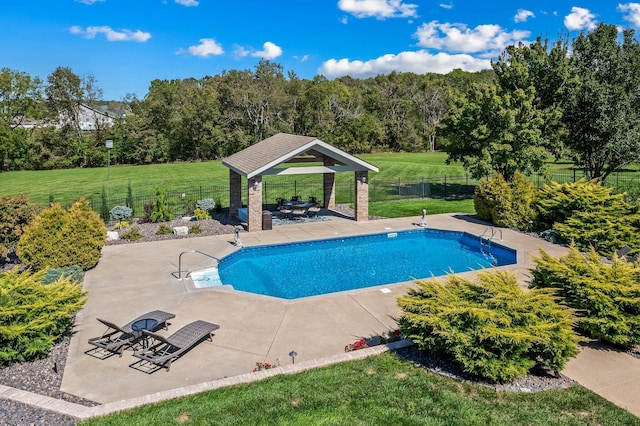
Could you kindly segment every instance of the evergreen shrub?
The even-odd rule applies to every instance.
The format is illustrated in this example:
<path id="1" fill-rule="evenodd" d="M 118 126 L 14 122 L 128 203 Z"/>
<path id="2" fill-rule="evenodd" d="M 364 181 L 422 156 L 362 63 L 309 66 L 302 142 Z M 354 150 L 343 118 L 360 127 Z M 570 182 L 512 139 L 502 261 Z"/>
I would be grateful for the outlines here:
<path id="1" fill-rule="evenodd" d="M 623 194 L 612 194 L 612 189 L 603 186 L 600 182 L 595 180 L 589 181 L 582 179 L 576 182 L 562 183 L 552 182 L 543 186 L 535 205 L 540 223 L 546 229 L 550 228 L 556 223 L 564 223 L 577 212 L 589 211 L 592 207 L 601 206 L 608 210 L 626 207 Z"/>
<path id="2" fill-rule="evenodd" d="M 80 286 L 71 282 L 71 277 L 65 276 L 47 285 L 42 284 L 46 271 L 34 273 L 14 270 L 0 275 L 0 345 L 0 365 L 6 365 L 15 362 L 23 362 L 42 358 L 49 353 L 53 345 L 71 326 L 71 319 L 81 308 L 85 302 L 84 293 Z"/>
<path id="3" fill-rule="evenodd" d="M 132 227 L 127 231 L 120 234 L 120 238 L 130 241 L 136 241 L 144 237 L 143 236 L 143 235 L 138 227 Z"/>
<path id="4" fill-rule="evenodd" d="M 81 267 L 77 265 L 72 266 L 59 268 L 54 268 L 46 270 L 45 274 L 42 280 L 43 284 L 50 284 L 59 280 L 68 278 L 72 284 L 78 284 L 82 282 L 83 278 L 83 271 Z"/>
<path id="5" fill-rule="evenodd" d="M 588 250 L 593 246 L 601 255 L 608 255 L 626 245 L 631 246 L 636 254 L 640 248 L 640 215 L 638 211 L 638 206 L 627 203 L 624 199 L 624 194 L 613 194 L 612 189 L 604 187 L 599 181 L 587 181 L 583 179 L 574 183 L 555 183 L 547 184 L 541 191 L 536 206 L 539 216 L 539 221 L 543 228 L 552 229 L 560 240 L 571 243 L 581 250 Z"/>
<path id="6" fill-rule="evenodd" d="M 572 310 L 557 304 L 548 289 L 524 290 L 519 287 L 514 272 L 499 271 L 482 271 L 477 274 L 477 284 L 456 275 L 450 275 L 445 285 L 436 279 L 417 281 L 417 287 L 398 299 L 402 312 L 398 322 L 401 333 L 412 340 L 419 349 L 435 353 L 455 361 L 465 372 L 497 382 L 510 381 L 526 374 L 535 366 L 546 367 L 557 372 L 563 369 L 567 361 L 578 353 L 578 338 L 572 331 L 573 317 Z"/>
<path id="7" fill-rule="evenodd" d="M 22 263 L 36 271 L 43 269 L 78 265 L 84 270 L 94 267 L 99 260 L 102 248 L 106 242 L 106 227 L 99 215 L 92 210 L 84 198 L 73 203 L 71 207 L 66 211 L 57 203 L 52 204 L 49 208 L 43 211 L 26 227 L 18 245 L 17 253 Z"/>
<path id="8" fill-rule="evenodd" d="M 109 213 L 110 213 L 110 217 L 114 220 L 120 222 L 129 218 L 132 216 L 133 210 L 127 206 L 123 206 L 119 205 L 112 208 Z"/>
<path id="9" fill-rule="evenodd" d="M 618 346 L 627 348 L 640 344 L 640 264 L 623 260 L 613 256 L 610 261 L 605 261 L 593 248 L 586 254 L 581 253 L 576 247 L 571 247 L 568 254 L 557 259 L 540 249 L 541 257 L 535 259 L 536 266 L 532 271 L 532 280 L 529 286 L 534 289 L 553 289 L 562 302 L 575 310 L 578 317 L 577 327 L 590 336 Z"/>
<path id="10" fill-rule="evenodd" d="M 188 231 L 189 234 L 198 234 L 202 233 L 202 230 L 200 226 L 199 225 L 195 225 L 191 227 L 190 227 Z"/>
<path id="11" fill-rule="evenodd" d="M 173 217 L 169 207 L 169 204 L 167 199 L 166 190 L 164 187 L 157 187 L 156 192 L 156 200 L 153 206 L 153 210 L 150 217 L 151 221 L 155 223 L 161 222 L 170 221 Z"/>
<path id="12" fill-rule="evenodd" d="M 22 193 L 21 195 L 0 197 L 0 259 L 7 259 L 10 254 L 15 252 L 17 244 L 23 233 L 23 229 L 36 217 L 38 209 L 36 205 L 29 205 L 28 197 Z"/>
<path id="13" fill-rule="evenodd" d="M 194 215 L 197 220 L 202 220 L 211 219 L 211 215 L 210 215 L 209 211 L 196 208 L 194 211 Z"/>
<path id="14" fill-rule="evenodd" d="M 206 211 L 210 214 L 214 214 L 213 213 L 215 209 L 216 205 L 215 201 L 211 198 L 206 198 L 197 201 L 195 206 L 198 209 Z"/>
<path id="15" fill-rule="evenodd" d="M 173 234 L 173 229 L 170 227 L 164 224 L 161 224 L 158 228 L 156 232 L 156 235 L 164 235 Z"/>

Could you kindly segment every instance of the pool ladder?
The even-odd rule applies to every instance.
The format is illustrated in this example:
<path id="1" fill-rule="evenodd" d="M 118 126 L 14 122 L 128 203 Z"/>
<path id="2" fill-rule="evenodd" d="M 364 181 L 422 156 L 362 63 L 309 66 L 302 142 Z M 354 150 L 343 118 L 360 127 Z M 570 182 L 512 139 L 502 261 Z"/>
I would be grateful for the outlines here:
<path id="1" fill-rule="evenodd" d="M 215 260 L 219 263 L 220 263 L 220 259 L 205 253 L 198 250 L 187 250 L 189 251 L 184 251 L 180 253 L 179 258 L 179 268 L 176 276 L 176 272 L 172 272 L 172 275 L 179 280 L 183 279 L 182 278 L 181 276 L 182 270 L 181 263 L 182 265 L 182 256 L 187 253 L 197 253 L 207 257 Z M 185 278 L 189 278 L 190 271 L 186 274 Z"/>
<path id="2" fill-rule="evenodd" d="M 491 241 L 495 238 L 497 233 L 500 236 L 499 241 L 502 241 L 503 239 L 502 229 L 495 229 L 492 227 L 487 227 L 479 237 L 480 241 L 481 249 L 486 246 L 490 251 L 491 245 Z M 490 231 L 490 237 L 488 234 Z M 486 245 L 485 243 L 486 240 Z"/>

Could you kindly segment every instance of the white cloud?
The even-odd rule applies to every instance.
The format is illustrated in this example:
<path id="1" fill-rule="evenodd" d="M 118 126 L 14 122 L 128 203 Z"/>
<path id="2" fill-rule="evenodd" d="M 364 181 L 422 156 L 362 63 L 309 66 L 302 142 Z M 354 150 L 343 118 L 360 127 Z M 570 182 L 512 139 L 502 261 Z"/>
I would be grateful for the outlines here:
<path id="1" fill-rule="evenodd" d="M 480 25 L 472 29 L 461 23 L 445 23 L 441 24 L 437 21 L 433 21 L 421 25 L 414 35 L 418 40 L 418 45 L 422 47 L 465 53 L 501 51 L 507 46 L 523 40 L 530 36 L 530 32 L 526 31 L 517 31 L 507 32 L 498 25 L 492 24 Z"/>
<path id="2" fill-rule="evenodd" d="M 239 58 L 248 56 L 250 53 L 247 49 L 241 46 L 235 44 L 233 53 L 236 58 Z"/>
<path id="3" fill-rule="evenodd" d="M 348 18 L 345 16 L 344 16 L 339 19 L 339 22 L 343 24 L 347 24 L 348 22 Z"/>
<path id="4" fill-rule="evenodd" d="M 106 0 L 75 0 L 78 2 L 84 4 L 91 5 L 98 2 L 102 2 Z"/>
<path id="5" fill-rule="evenodd" d="M 271 59 L 279 57 L 282 53 L 282 49 L 274 43 L 268 41 L 263 44 L 263 51 L 256 51 L 250 55 L 254 57 L 259 57 L 265 59 Z"/>
<path id="6" fill-rule="evenodd" d="M 199 5 L 199 2 L 196 0 L 175 0 L 175 4 L 176 3 L 183 6 L 189 7 L 194 6 L 194 7 Z"/>
<path id="7" fill-rule="evenodd" d="M 629 3 L 625 4 L 618 4 L 617 10 L 623 13 L 627 13 L 625 14 L 624 19 L 632 23 L 636 27 L 640 27 L 640 3 Z"/>
<path id="8" fill-rule="evenodd" d="M 399 17 L 417 17 L 417 4 L 406 4 L 399 0 L 339 0 L 338 4 L 338 8 L 343 11 L 351 14 L 359 18 L 364 18 L 373 17 L 380 19 Z"/>
<path id="9" fill-rule="evenodd" d="M 70 28 L 70 33 L 75 34 L 82 35 L 86 38 L 91 39 L 95 38 L 99 34 L 104 34 L 108 42 L 109 41 L 126 41 L 145 42 L 151 38 L 151 34 L 147 32 L 143 32 L 139 30 L 133 31 L 125 29 L 120 31 L 116 31 L 107 26 L 90 26 L 84 29 L 78 26 L 74 26 Z"/>
<path id="10" fill-rule="evenodd" d="M 570 14 L 565 16 L 564 20 L 564 24 L 567 29 L 572 30 L 595 29 L 596 25 L 595 15 L 589 9 L 577 7 L 572 7 Z"/>
<path id="11" fill-rule="evenodd" d="M 214 55 L 222 55 L 224 52 L 222 46 L 217 43 L 214 39 L 210 38 L 202 38 L 199 45 L 192 46 L 188 47 L 187 52 L 194 56 L 202 57 L 206 57 Z M 184 53 L 182 50 L 177 53 Z"/>
<path id="12" fill-rule="evenodd" d="M 432 54 L 424 50 L 414 52 L 408 51 L 397 54 L 389 54 L 367 61 L 351 61 L 347 59 L 331 59 L 323 63 L 318 73 L 331 78 L 348 75 L 363 78 L 375 76 L 379 74 L 387 74 L 393 72 L 412 72 L 417 74 L 432 73 L 447 73 L 457 68 L 472 72 L 490 68 L 490 59 L 479 59 L 467 54 L 449 54 L 441 52 L 436 54 Z"/>
<path id="13" fill-rule="evenodd" d="M 514 15 L 514 20 L 516 23 L 521 22 L 525 22 L 529 19 L 527 18 L 531 18 L 535 17 L 535 14 L 531 11 L 523 9 L 518 9 L 518 10 L 515 16 Z"/>
<path id="14" fill-rule="evenodd" d="M 444 4 L 446 3 L 441 3 L 440 2 L 439 7 L 446 9 L 452 9 L 454 7 L 452 3 Z"/>

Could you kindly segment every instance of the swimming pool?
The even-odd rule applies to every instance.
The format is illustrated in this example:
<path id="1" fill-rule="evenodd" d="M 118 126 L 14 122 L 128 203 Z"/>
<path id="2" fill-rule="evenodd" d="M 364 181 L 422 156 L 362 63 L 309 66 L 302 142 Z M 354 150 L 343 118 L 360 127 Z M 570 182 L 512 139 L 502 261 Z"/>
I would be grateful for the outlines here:
<path id="1" fill-rule="evenodd" d="M 273 245 L 242 248 L 221 260 L 217 270 L 211 270 L 211 274 L 191 274 L 198 287 L 225 284 L 231 285 L 237 290 L 287 299 L 291 299 L 407 281 L 441 275 L 451 272 L 457 273 L 493 266 L 502 266 L 516 263 L 516 251 L 493 242 L 489 243 L 465 232 L 420 229 L 414 230 Z"/>

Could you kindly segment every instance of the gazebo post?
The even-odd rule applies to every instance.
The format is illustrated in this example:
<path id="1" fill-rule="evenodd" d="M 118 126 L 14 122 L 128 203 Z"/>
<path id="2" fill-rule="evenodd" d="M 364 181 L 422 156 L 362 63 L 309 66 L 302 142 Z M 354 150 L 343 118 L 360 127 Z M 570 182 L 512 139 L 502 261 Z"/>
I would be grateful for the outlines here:
<path id="1" fill-rule="evenodd" d="M 368 221 L 368 188 L 369 184 L 368 177 L 368 171 L 360 171 L 354 173 L 355 179 L 355 221 Z"/>
<path id="2" fill-rule="evenodd" d="M 248 179 L 248 203 L 247 207 L 248 211 L 248 231 L 250 232 L 262 230 L 262 175 L 258 175 Z"/>
<path id="3" fill-rule="evenodd" d="M 335 209 L 335 173 L 323 173 L 323 207 L 327 209 Z M 323 165 L 327 167 L 333 166 L 336 163 L 330 158 L 324 155 L 323 161 Z"/>
<path id="4" fill-rule="evenodd" d="M 229 214 L 232 216 L 238 216 L 238 209 L 242 207 L 242 176 L 236 172 L 230 169 L 229 172 L 229 196 L 230 200 L 229 209 Z"/>

